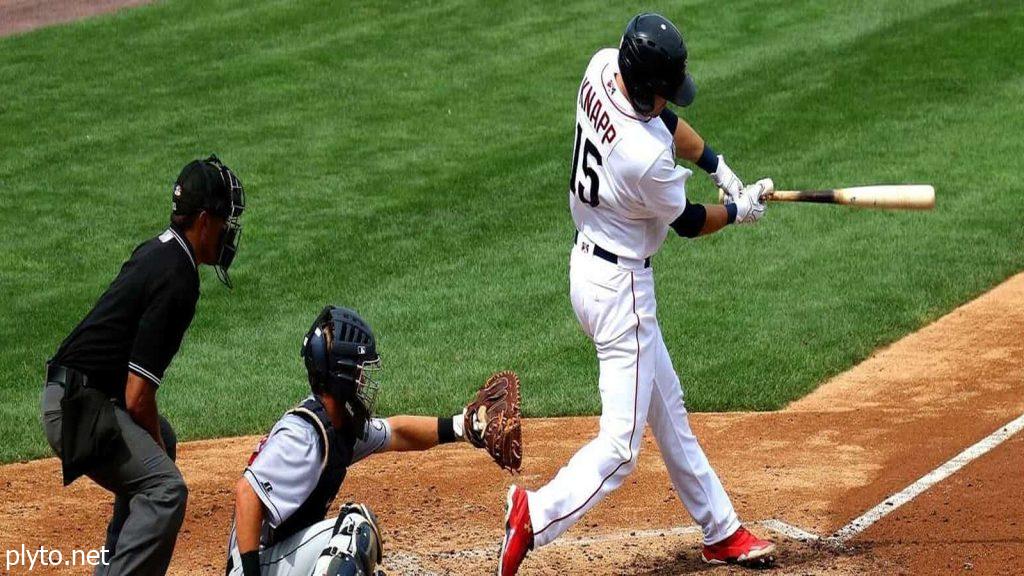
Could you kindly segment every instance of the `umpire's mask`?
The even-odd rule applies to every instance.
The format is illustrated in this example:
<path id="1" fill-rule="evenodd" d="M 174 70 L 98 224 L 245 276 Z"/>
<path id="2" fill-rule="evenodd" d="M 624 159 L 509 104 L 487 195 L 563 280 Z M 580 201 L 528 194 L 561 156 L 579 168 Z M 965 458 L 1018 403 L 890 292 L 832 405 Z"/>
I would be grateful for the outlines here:
<path id="1" fill-rule="evenodd" d="M 212 155 L 206 159 L 193 161 L 184 167 L 175 184 L 172 202 L 172 215 L 190 215 L 205 211 L 224 219 L 225 223 L 220 236 L 217 260 L 214 264 L 218 277 L 228 288 L 232 287 L 228 270 L 237 253 L 242 229 L 240 218 L 245 206 L 245 195 L 243 185 L 232 170 L 222 163 L 216 155 Z"/>

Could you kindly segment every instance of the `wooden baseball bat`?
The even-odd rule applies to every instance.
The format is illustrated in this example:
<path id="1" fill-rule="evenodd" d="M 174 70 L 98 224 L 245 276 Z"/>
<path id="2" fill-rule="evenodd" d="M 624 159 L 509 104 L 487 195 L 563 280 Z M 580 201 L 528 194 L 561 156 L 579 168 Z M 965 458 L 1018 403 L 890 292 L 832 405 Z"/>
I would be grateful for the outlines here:
<path id="1" fill-rule="evenodd" d="M 935 193 L 932 185 L 873 185 L 867 186 L 813 190 L 776 190 L 763 198 L 776 202 L 802 202 L 838 204 L 869 208 L 909 210 L 929 210 L 935 207 Z M 719 195 L 720 201 L 723 197 L 720 190 Z"/>

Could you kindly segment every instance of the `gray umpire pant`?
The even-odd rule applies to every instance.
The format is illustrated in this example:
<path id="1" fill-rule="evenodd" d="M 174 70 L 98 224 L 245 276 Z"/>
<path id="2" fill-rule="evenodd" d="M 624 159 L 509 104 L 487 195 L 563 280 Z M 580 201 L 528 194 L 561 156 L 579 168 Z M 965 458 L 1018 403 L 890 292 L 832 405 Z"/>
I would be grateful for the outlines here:
<path id="1" fill-rule="evenodd" d="M 166 573 L 184 516 L 187 497 L 187 487 L 174 461 L 176 449 L 176 436 L 169 423 L 160 416 L 161 432 L 168 450 L 164 452 L 148 432 L 138 425 L 122 407 L 115 407 L 115 414 L 130 456 L 119 461 L 101 464 L 87 474 L 92 480 L 115 495 L 112 517 L 108 526 L 105 543 L 107 564 L 101 562 L 93 573 L 98 576 L 143 575 L 162 575 Z M 47 441 L 57 455 L 61 456 L 62 415 L 60 402 L 64 395 L 63 386 L 47 383 L 42 394 L 42 421 Z"/>

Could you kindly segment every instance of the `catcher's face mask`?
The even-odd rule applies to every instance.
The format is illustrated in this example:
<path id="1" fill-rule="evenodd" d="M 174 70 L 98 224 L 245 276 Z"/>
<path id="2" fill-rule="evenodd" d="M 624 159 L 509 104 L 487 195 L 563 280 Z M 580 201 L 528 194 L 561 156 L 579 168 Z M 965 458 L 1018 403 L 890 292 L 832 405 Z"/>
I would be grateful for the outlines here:
<path id="1" fill-rule="evenodd" d="M 380 387 L 380 376 L 382 368 L 380 357 L 375 360 L 364 362 L 360 368 L 359 374 L 356 385 L 355 395 L 358 401 L 362 404 L 363 408 L 366 412 L 367 417 L 373 416 Z"/>
<path id="2" fill-rule="evenodd" d="M 368 422 L 373 416 L 380 387 L 380 376 L 382 368 L 380 357 L 365 361 L 357 365 L 354 378 L 346 378 L 337 374 L 332 374 L 333 385 L 328 388 L 333 390 L 333 395 L 341 400 L 345 408 L 350 425 L 361 439 L 366 440 L 369 431 Z"/>

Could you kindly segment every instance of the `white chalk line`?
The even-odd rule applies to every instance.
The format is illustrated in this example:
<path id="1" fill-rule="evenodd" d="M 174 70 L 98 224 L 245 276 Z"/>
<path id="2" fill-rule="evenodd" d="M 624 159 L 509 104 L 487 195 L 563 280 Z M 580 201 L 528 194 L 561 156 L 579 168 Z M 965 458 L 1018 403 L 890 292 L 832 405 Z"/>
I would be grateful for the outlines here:
<path id="1" fill-rule="evenodd" d="M 1024 413 L 980 441 L 971 446 L 897 493 L 887 498 L 825 539 L 814 533 L 774 518 L 752 523 L 796 541 L 807 542 L 822 542 L 836 548 L 842 548 L 846 543 L 882 518 L 991 450 L 1024 429 Z M 626 540 L 686 536 L 701 533 L 701 527 L 694 525 L 661 529 L 633 530 L 590 536 L 558 539 L 547 547 L 583 547 L 595 544 L 617 542 Z M 405 551 L 397 551 L 388 555 L 385 564 L 394 569 L 402 569 L 404 574 L 415 574 L 421 576 L 439 576 L 423 566 L 423 555 Z M 425 555 L 435 560 L 470 559 L 497 559 L 497 545 L 492 547 L 431 553 Z"/>
<path id="2" fill-rule="evenodd" d="M 814 533 L 802 529 L 798 527 L 776 519 L 771 519 L 760 522 L 761 526 L 780 534 L 793 540 L 804 542 L 815 542 L 820 540 L 820 536 Z"/>
<path id="3" fill-rule="evenodd" d="M 987 437 L 973 445 L 897 493 L 886 499 L 837 531 L 826 540 L 833 545 L 842 545 L 887 515 L 933 486 L 950 476 L 970 462 L 985 454 L 1024 428 L 1024 413 Z"/>

